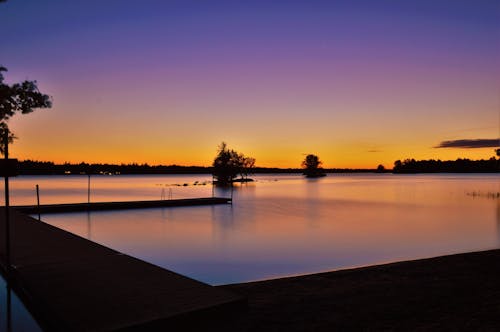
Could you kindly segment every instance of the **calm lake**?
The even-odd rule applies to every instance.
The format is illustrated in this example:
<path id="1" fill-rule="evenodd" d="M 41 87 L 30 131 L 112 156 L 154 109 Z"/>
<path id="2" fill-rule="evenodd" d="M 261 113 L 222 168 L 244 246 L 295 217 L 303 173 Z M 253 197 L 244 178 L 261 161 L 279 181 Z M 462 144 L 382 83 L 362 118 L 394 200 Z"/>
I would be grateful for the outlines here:
<path id="1" fill-rule="evenodd" d="M 312 180 L 297 175 L 254 175 L 255 182 L 236 186 L 232 193 L 234 200 L 232 205 L 226 205 L 62 214 L 42 215 L 43 221 L 122 252 L 210 284 L 222 284 L 258 280 L 455 253 L 498 248 L 500 243 L 500 174 L 444 175 L 338 174 Z M 169 199 L 212 196 L 211 175 L 115 176 L 93 176 L 90 180 L 90 201 Z M 87 176 L 22 176 L 11 180 L 12 204 L 36 204 L 35 185 L 39 185 L 41 203 L 87 202 Z M 231 190 L 214 189 L 215 196 L 231 196 Z"/>

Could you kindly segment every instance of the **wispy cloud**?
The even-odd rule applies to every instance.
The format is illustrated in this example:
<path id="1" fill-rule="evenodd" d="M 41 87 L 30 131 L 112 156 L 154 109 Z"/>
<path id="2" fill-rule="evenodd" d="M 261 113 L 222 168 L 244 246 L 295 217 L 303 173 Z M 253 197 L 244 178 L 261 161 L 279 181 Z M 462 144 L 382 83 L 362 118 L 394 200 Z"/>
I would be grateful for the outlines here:
<path id="1" fill-rule="evenodd" d="M 433 148 L 477 148 L 496 147 L 500 147 L 500 138 L 495 139 L 463 139 L 457 140 L 443 141 L 438 145 Z"/>
<path id="2" fill-rule="evenodd" d="M 375 150 L 369 150 L 366 152 L 371 153 L 376 153 L 383 152 L 381 150 L 377 150 L 373 149 Z"/>

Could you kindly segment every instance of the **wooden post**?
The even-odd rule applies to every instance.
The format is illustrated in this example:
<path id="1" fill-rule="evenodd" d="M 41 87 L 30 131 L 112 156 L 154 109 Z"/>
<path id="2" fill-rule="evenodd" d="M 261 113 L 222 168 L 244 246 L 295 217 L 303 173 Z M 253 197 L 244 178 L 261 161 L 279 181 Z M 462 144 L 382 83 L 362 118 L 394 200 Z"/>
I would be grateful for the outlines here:
<path id="1" fill-rule="evenodd" d="M 40 211 L 40 201 L 39 190 L 39 186 L 40 185 L 36 184 L 36 190 L 37 202 L 38 218 L 40 220 L 41 220 Z"/>
<path id="2" fill-rule="evenodd" d="M 88 204 L 90 204 L 90 177 L 91 177 L 90 173 L 88 173 Z"/>

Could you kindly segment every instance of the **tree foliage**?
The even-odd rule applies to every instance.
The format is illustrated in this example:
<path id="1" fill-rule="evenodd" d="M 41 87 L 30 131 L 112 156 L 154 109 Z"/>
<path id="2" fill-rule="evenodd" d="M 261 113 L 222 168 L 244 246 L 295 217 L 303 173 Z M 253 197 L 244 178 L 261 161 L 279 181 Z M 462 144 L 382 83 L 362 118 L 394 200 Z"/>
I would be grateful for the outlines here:
<path id="1" fill-rule="evenodd" d="M 50 108 L 52 104 L 51 98 L 47 95 L 40 92 L 38 89 L 36 81 L 30 81 L 26 80 L 20 83 L 9 85 L 4 82 L 3 72 L 7 71 L 6 67 L 0 66 L 0 131 L 4 136 L 7 131 L 9 134 L 9 143 L 11 143 L 15 137 L 8 127 L 7 122 L 14 114 L 19 113 L 24 114 L 31 113 L 36 108 Z M 0 144 L 0 151 L 3 155 L 4 147 L 5 149 L 3 135 Z"/>
<path id="2" fill-rule="evenodd" d="M 255 166 L 255 158 L 247 157 L 240 153 L 228 148 L 226 143 L 222 142 L 219 146 L 216 156 L 213 163 L 213 174 L 216 178 L 217 184 L 223 185 L 227 185 L 233 182 L 239 174 L 243 180 L 247 180 L 250 172 Z"/>
<path id="3" fill-rule="evenodd" d="M 0 141 L 1 139 L 0 148 L 0 154 L 2 154 L 2 156 L 5 152 L 5 136 L 7 132 L 8 134 L 8 144 L 14 143 L 13 142 L 15 138 L 16 140 L 16 138 L 12 132 L 11 133 L 6 123 L 4 122 L 0 122 Z"/>
<path id="4" fill-rule="evenodd" d="M 319 159 L 319 157 L 313 154 L 308 154 L 302 162 L 302 164 L 301 164 L 304 169 L 304 174 L 308 177 L 313 177 L 324 176 L 324 174 L 321 167 L 320 167 L 322 163 Z"/>

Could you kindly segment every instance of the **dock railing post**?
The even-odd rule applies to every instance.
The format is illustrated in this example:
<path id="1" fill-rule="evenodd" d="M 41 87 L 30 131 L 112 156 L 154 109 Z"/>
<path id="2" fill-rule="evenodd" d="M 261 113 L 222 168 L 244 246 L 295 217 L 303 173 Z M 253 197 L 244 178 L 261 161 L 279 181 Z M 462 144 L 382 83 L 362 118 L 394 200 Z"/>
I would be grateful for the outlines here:
<path id="1" fill-rule="evenodd" d="M 37 183 L 36 185 L 36 189 L 37 205 L 38 215 L 38 219 L 41 220 L 40 203 L 39 189 L 39 185 Z"/>
<path id="2" fill-rule="evenodd" d="M 91 174 L 90 176 L 90 172 L 89 170 L 88 177 L 88 204 L 90 204 L 90 180 Z"/>

